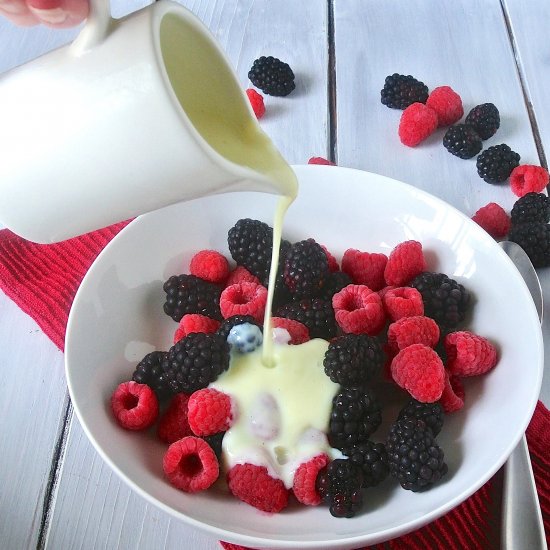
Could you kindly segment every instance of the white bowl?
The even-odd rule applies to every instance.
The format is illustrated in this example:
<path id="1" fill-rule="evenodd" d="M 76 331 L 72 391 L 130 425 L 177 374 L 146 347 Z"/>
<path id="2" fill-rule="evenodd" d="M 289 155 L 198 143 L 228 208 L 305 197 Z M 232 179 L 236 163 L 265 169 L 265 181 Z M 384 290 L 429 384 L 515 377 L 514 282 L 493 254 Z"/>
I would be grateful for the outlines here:
<path id="1" fill-rule="evenodd" d="M 66 343 L 66 372 L 72 401 L 82 426 L 100 455 L 137 493 L 177 518 L 228 542 L 263 548 L 351 549 L 391 539 L 436 519 L 466 499 L 500 468 L 522 435 L 534 411 L 542 379 L 543 352 L 541 331 L 535 308 L 523 280 L 506 255 L 486 233 L 464 215 L 438 199 L 408 185 L 377 175 L 338 167 L 297 166 L 301 192 L 285 219 L 284 236 L 292 241 L 311 237 L 325 245 L 339 258 L 347 247 L 387 253 L 398 243 L 412 238 L 422 242 L 431 270 L 443 272 L 464 284 L 476 297 L 469 328 L 497 343 L 501 357 L 496 368 L 485 376 L 469 379 L 466 384 L 466 405 L 461 411 L 448 416 L 438 440 L 445 453 L 450 472 L 433 489 L 419 494 L 403 490 L 390 479 L 366 493 L 364 511 L 353 519 L 335 519 L 325 507 L 290 507 L 278 515 L 264 514 L 218 489 L 190 496 L 172 487 L 163 477 L 162 456 L 166 446 L 157 440 L 154 433 L 130 433 L 117 426 L 110 412 L 110 396 L 117 384 L 130 378 L 136 363 L 149 351 L 169 349 L 176 324 L 161 311 L 164 298 L 162 283 L 171 275 L 186 272 L 192 255 L 204 247 L 227 252 L 227 231 L 239 218 L 250 217 L 272 223 L 276 197 L 258 193 L 235 193 L 194 200 L 139 217 L 114 238 L 93 264 L 77 293 L 68 323 Z M 396 410 L 384 410 L 384 424 L 393 421 Z"/>

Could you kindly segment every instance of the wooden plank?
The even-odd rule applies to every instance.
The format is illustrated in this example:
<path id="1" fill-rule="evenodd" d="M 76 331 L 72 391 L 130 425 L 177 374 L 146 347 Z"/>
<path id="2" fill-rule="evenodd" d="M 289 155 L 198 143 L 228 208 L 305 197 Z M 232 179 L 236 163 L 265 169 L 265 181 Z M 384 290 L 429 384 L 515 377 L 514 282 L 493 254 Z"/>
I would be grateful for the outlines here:
<path id="1" fill-rule="evenodd" d="M 261 55 L 273 55 L 289 63 L 296 73 L 297 89 L 287 98 L 265 97 L 267 113 L 260 123 L 287 159 L 293 163 L 305 163 L 310 156 L 327 155 L 327 83 L 326 0 L 317 0 L 297 5 L 281 0 L 230 0 L 214 2 L 190 0 L 182 3 L 200 18 L 213 32 L 231 60 L 243 87 L 249 87 L 247 73 L 253 61 Z M 216 540 L 168 516 L 128 489 L 99 457 L 83 433 L 75 417 L 72 423 L 47 541 L 47 549 L 72 549 L 134 548 L 157 550 L 176 548 L 192 548 L 196 550 L 212 550 L 221 548 Z M 300 32 L 300 40 L 295 39 Z"/>

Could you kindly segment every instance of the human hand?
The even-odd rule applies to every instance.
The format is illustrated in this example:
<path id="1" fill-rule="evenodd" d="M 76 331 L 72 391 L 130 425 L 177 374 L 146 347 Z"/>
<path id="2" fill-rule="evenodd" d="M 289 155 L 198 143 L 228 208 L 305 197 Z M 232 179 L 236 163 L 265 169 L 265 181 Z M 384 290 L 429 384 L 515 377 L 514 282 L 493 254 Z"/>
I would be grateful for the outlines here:
<path id="1" fill-rule="evenodd" d="M 0 0 L 0 15 L 4 16 L 16 25 L 27 26 L 42 24 L 55 28 L 64 28 L 74 26 L 87 17 L 89 8 L 88 0 Z"/>

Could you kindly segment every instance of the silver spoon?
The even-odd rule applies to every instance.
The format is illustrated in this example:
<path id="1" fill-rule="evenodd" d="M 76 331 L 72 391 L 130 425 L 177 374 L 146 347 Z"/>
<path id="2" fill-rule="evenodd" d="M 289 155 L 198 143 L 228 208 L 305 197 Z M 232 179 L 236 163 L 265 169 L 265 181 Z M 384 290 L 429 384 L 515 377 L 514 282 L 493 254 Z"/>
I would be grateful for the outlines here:
<path id="1" fill-rule="evenodd" d="M 508 459 L 504 468 L 503 501 L 503 512 L 501 534 L 501 548 L 508 550 L 547 550 L 544 526 L 525 434 L 521 440 Z M 543 297 L 540 283 L 535 270 L 529 258 L 523 249 L 514 242 L 504 241 L 499 243 L 502 248 L 510 258 L 523 278 L 533 299 L 541 324 L 543 315 Z"/>

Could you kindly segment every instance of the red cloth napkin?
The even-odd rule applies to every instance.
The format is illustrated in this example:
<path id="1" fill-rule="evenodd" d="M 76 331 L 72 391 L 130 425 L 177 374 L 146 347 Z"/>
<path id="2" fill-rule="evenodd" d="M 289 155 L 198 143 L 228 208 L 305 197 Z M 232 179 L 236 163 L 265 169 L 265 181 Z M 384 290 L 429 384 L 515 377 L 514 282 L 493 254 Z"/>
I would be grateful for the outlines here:
<path id="1" fill-rule="evenodd" d="M 40 245 L 25 241 L 8 230 L 0 230 L 0 289 L 26 313 L 33 318 L 48 337 L 62 350 L 69 311 L 80 282 L 99 252 L 128 222 L 123 222 L 107 228 L 56 244 Z M 497 474 L 467 500 L 444 516 L 413 532 L 385 543 L 369 547 L 373 550 L 421 550 L 441 548 L 455 550 L 495 549 L 499 548 L 500 494 L 501 477 Z M 527 431 L 527 436 L 548 541 L 550 546 L 550 411 L 539 401 Z M 242 550 L 239 546 L 221 542 L 222 546 L 228 550 Z"/>

